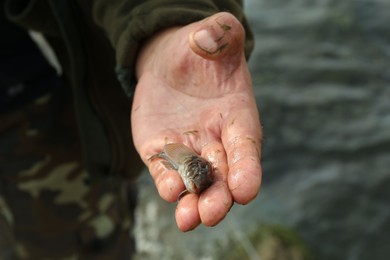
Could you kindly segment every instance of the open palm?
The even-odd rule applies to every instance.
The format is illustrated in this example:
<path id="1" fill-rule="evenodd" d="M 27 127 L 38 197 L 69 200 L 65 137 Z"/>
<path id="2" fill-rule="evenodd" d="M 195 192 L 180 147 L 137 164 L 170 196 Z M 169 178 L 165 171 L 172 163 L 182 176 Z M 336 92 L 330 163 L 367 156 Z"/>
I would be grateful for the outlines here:
<path id="1" fill-rule="evenodd" d="M 213 184 L 200 195 L 192 194 L 186 195 L 179 201 L 176 212 L 176 220 L 179 228 L 184 231 L 190 230 L 202 223 L 208 226 L 216 225 L 225 217 L 234 202 L 244 204 L 252 200 L 258 193 L 261 181 L 260 149 L 261 141 L 261 129 L 251 81 L 243 51 L 244 41 L 244 31 L 238 20 L 228 13 L 219 13 L 202 21 L 178 28 L 172 28 L 161 33 L 144 48 L 140 55 L 138 66 L 139 81 L 136 90 L 131 115 L 134 143 L 142 159 L 149 168 L 161 197 L 172 203 L 185 188 L 183 183 L 177 172 L 166 168 L 157 160 L 149 162 L 148 158 L 161 151 L 166 143 L 183 143 L 211 162 L 214 168 Z"/>

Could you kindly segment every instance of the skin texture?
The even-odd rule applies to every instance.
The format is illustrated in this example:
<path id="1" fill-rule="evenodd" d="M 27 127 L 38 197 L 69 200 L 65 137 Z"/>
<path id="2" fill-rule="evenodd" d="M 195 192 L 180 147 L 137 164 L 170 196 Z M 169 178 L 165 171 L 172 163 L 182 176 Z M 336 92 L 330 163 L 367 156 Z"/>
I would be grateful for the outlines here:
<path id="1" fill-rule="evenodd" d="M 246 204 L 255 198 L 259 191 L 261 182 L 261 148 L 262 134 L 250 76 L 244 54 L 244 31 L 238 20 L 229 13 L 218 13 L 204 20 L 183 27 L 167 29 L 151 38 L 142 49 L 137 62 L 137 75 L 139 80 L 136 89 L 131 116 L 133 136 L 136 147 L 142 159 L 148 167 L 161 197 L 168 202 L 175 202 L 180 194 L 185 188 L 179 175 L 176 171 L 165 168 L 159 160 L 147 161 L 151 156 L 161 152 L 166 143 L 183 143 L 211 162 L 214 168 L 213 184 L 201 194 L 188 194 L 179 201 L 176 210 L 176 221 L 180 230 L 187 231 L 194 229 L 201 223 L 207 226 L 217 225 L 227 214 L 234 203 Z"/>

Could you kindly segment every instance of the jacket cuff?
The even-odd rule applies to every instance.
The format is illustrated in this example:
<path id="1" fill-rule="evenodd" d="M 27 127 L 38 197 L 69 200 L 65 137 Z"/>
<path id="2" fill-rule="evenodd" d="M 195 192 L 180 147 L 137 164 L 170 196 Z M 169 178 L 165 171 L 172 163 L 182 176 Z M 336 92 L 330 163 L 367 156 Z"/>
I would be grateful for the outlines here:
<path id="1" fill-rule="evenodd" d="M 119 64 L 117 64 L 115 70 L 117 77 L 118 80 L 122 88 L 127 96 L 131 99 L 132 99 L 134 94 L 135 88 L 137 84 L 137 80 L 135 76 L 134 70 L 128 67 L 125 67 Z"/>

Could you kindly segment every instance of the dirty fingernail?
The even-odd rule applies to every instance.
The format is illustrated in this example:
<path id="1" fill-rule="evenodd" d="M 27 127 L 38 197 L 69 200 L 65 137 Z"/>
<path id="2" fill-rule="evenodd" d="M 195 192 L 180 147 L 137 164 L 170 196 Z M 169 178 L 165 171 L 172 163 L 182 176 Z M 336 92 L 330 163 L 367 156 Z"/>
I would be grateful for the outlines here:
<path id="1" fill-rule="evenodd" d="M 217 43 L 212 36 L 208 30 L 200 30 L 194 34 L 194 38 L 193 38 L 197 46 L 204 51 L 208 53 L 215 53 L 218 49 L 219 47 Z"/>

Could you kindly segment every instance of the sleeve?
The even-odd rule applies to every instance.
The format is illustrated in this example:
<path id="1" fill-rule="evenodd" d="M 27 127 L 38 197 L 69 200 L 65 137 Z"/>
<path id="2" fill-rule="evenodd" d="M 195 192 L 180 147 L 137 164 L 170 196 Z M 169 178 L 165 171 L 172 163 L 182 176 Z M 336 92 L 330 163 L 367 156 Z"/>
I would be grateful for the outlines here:
<path id="1" fill-rule="evenodd" d="M 236 16 L 244 26 L 246 33 L 246 42 L 245 51 L 247 59 L 254 47 L 253 36 L 243 12 L 243 4 L 242 0 L 167 0 L 96 0 L 91 2 L 93 3 L 93 16 L 96 23 L 103 28 L 107 35 L 116 52 L 116 56 L 117 66 L 116 71 L 120 82 L 126 93 L 131 96 L 134 90 L 136 84 L 136 80 L 134 70 L 137 54 L 143 41 L 157 32 L 168 27 L 184 25 L 203 19 L 218 12 L 225 11 L 229 12 Z"/>

